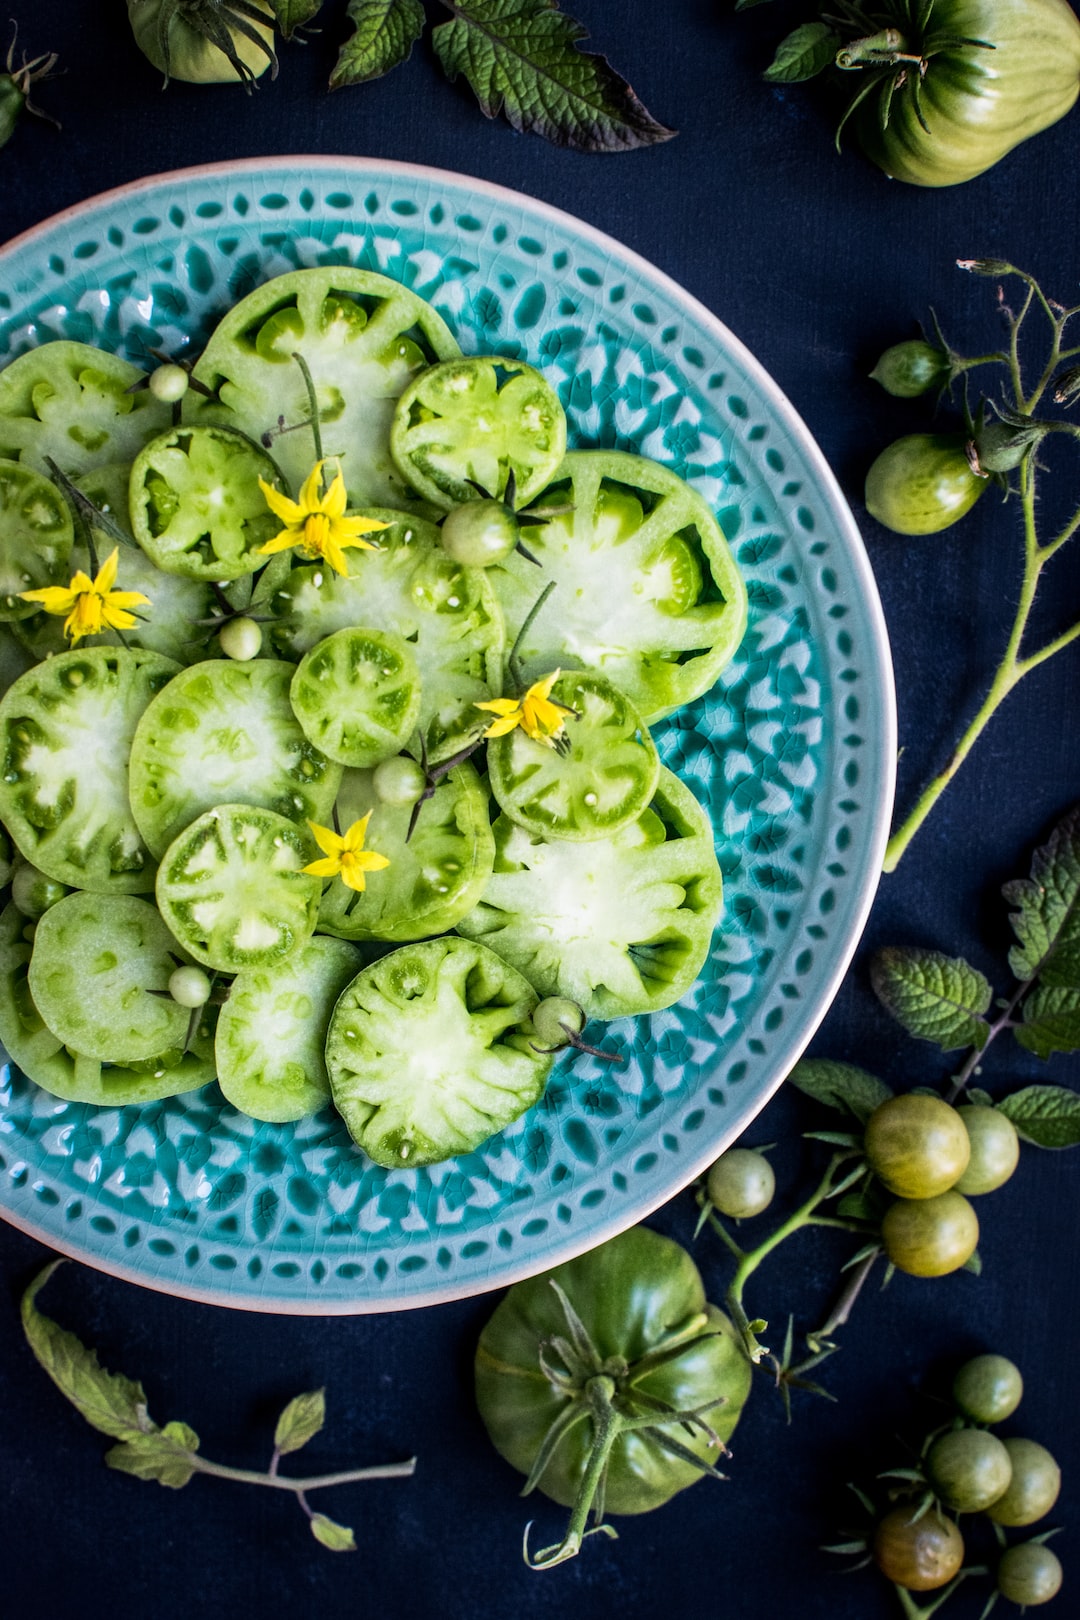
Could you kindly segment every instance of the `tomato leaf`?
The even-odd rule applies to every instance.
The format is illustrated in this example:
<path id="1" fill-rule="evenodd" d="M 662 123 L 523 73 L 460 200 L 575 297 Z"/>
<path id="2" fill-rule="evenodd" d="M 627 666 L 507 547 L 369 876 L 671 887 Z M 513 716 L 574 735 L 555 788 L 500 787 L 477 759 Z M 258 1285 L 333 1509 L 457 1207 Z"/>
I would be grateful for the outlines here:
<path id="1" fill-rule="evenodd" d="M 274 1441 L 275 1449 L 283 1455 L 300 1449 L 323 1428 L 325 1420 L 325 1404 L 324 1391 L 320 1389 L 297 1396 L 291 1400 L 281 1414 L 276 1427 Z"/>
<path id="2" fill-rule="evenodd" d="M 804 1059 L 799 1062 L 787 1080 L 802 1092 L 827 1106 L 849 1113 L 864 1123 L 878 1106 L 893 1094 L 881 1080 L 856 1066 L 828 1060 Z"/>
<path id="3" fill-rule="evenodd" d="M 333 1551 L 339 1552 L 356 1550 L 354 1534 L 351 1528 L 340 1524 L 320 1513 L 314 1513 L 310 1522 L 312 1534 L 321 1545 Z"/>
<path id="4" fill-rule="evenodd" d="M 1055 1052 L 1069 1052 L 1080 1049 L 1080 989 L 1040 985 L 1028 998 L 1023 1007 L 1023 1022 L 1014 1028 L 1014 1034 L 1019 1044 L 1044 1061 Z"/>
<path id="5" fill-rule="evenodd" d="M 286 40 L 290 40 L 298 30 L 312 19 L 321 9 L 322 0 L 269 0 L 278 27 Z"/>
<path id="6" fill-rule="evenodd" d="M 199 1446 L 199 1438 L 190 1427 L 181 1422 L 169 1422 L 162 1431 L 139 1435 L 112 1448 L 105 1455 L 107 1466 L 147 1481 L 155 1481 L 168 1488 L 178 1489 L 187 1484 L 196 1470 L 194 1455 Z"/>
<path id="7" fill-rule="evenodd" d="M 1036 1085 L 1012 1094 L 997 1106 L 1012 1122 L 1023 1140 L 1043 1148 L 1058 1149 L 1080 1144 L 1080 1096 L 1065 1087 L 1050 1085 Z"/>
<path id="8" fill-rule="evenodd" d="M 354 32 L 342 46 L 329 82 L 331 89 L 367 82 L 380 77 L 409 58 L 414 44 L 422 35 L 426 20 L 421 0 L 349 0 L 347 16 L 354 25 Z"/>
<path id="9" fill-rule="evenodd" d="M 979 1251 L 976 1249 L 964 1264 L 963 1269 L 972 1273 L 976 1276 L 982 1276 L 983 1267 Z"/>
<path id="10" fill-rule="evenodd" d="M 992 988 L 984 976 L 961 958 L 951 958 L 937 951 L 917 947 L 884 949 L 871 963 L 871 983 L 881 1002 L 914 1037 L 931 1041 L 946 1051 L 962 1047 L 983 1047 L 989 1029 L 984 1015 L 992 1002 Z"/>
<path id="11" fill-rule="evenodd" d="M 586 152 L 614 152 L 665 141 L 676 132 L 657 122 L 603 56 L 578 50 L 577 43 L 587 36 L 583 25 L 558 11 L 556 0 L 442 0 L 454 19 L 433 29 L 432 44 L 450 80 L 464 75 L 488 118 L 502 112 L 515 129 L 539 133 L 555 144 Z"/>
<path id="12" fill-rule="evenodd" d="M 1011 882 L 1002 889 L 1007 903 L 1015 908 L 1009 919 L 1019 942 L 1010 952 L 1009 964 L 1018 979 L 1025 981 L 1038 977 L 1041 985 L 1080 988 L 1080 805 L 1069 812 L 1052 833 L 1047 843 L 1034 852 L 1030 878 Z"/>
<path id="13" fill-rule="evenodd" d="M 840 37 L 826 24 L 819 22 L 804 25 L 794 30 L 778 46 L 774 59 L 763 75 L 769 83 L 789 83 L 805 81 L 817 75 L 832 63 L 841 44 Z"/>

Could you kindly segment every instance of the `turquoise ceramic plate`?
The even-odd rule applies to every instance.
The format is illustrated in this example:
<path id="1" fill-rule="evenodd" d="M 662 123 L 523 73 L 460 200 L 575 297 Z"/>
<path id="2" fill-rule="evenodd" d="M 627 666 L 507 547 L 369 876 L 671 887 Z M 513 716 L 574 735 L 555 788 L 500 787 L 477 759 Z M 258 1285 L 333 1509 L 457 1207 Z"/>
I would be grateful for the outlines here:
<path id="1" fill-rule="evenodd" d="M 543 1102 L 477 1153 L 424 1171 L 386 1172 L 367 1163 L 329 1112 L 286 1127 L 257 1124 L 224 1105 L 216 1087 L 141 1109 L 101 1110 L 59 1102 L 8 1069 L 0 1090 L 0 1211 L 45 1243 L 131 1280 L 205 1301 L 284 1312 L 339 1313 L 410 1307 L 482 1291 L 553 1265 L 638 1221 L 706 1167 L 758 1112 L 802 1051 L 833 997 L 865 921 L 880 868 L 891 801 L 895 725 L 886 633 L 867 560 L 847 506 L 808 432 L 758 364 L 713 316 L 647 263 L 570 216 L 482 182 L 421 168 L 351 159 L 303 158 L 204 168 L 147 180 L 93 200 L 40 226 L 0 253 L 0 363 L 54 336 L 94 342 L 144 361 L 148 349 L 197 354 L 221 312 L 262 280 L 301 265 L 352 263 L 398 278 L 436 305 L 467 352 L 504 352 L 542 366 L 561 391 L 575 444 L 640 451 L 689 477 L 718 512 L 749 586 L 751 624 L 740 651 L 714 692 L 657 728 L 661 754 L 710 808 L 725 879 L 726 909 L 705 971 L 686 1000 L 662 1014 L 608 1026 L 630 1058 L 622 1071 L 579 1054 L 559 1061 Z"/>

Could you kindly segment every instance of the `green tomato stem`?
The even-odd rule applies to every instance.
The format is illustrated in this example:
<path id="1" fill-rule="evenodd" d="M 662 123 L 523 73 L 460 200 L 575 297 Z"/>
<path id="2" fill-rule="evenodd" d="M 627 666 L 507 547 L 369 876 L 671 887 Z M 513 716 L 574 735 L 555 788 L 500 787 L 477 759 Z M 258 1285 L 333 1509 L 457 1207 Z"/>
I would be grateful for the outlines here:
<path id="1" fill-rule="evenodd" d="M 945 1586 L 938 1592 L 928 1605 L 919 1605 L 909 1590 L 893 1583 L 896 1591 L 905 1615 L 910 1620 L 929 1620 L 957 1589 L 962 1582 L 970 1575 L 986 1574 L 985 1568 L 974 1568 L 963 1569 Z"/>
<path id="2" fill-rule="evenodd" d="M 312 431 L 316 461 L 320 462 L 324 459 L 321 432 L 321 420 L 315 387 L 310 369 L 304 357 L 299 351 L 292 355 L 302 372 L 309 405 L 309 425 Z"/>
<path id="3" fill-rule="evenodd" d="M 626 1424 L 612 1402 L 617 1386 L 611 1377 L 601 1374 L 590 1378 L 585 1388 L 586 1396 L 592 1409 L 593 1429 L 592 1443 L 584 1471 L 571 1511 L 566 1531 L 561 1541 L 530 1556 L 527 1546 L 528 1526 L 524 1552 L 525 1562 L 533 1569 L 551 1568 L 576 1556 L 586 1536 L 588 1519 L 608 1466 L 612 1448 Z M 614 1532 L 611 1528 L 600 1524 L 594 1529 Z"/>
<path id="4" fill-rule="evenodd" d="M 195 1471 L 214 1477 L 293 1492 L 297 1494 L 366 1480 L 411 1477 L 415 1471 L 416 1457 L 405 1461 L 312 1477 L 298 1478 L 281 1475 L 273 1466 L 266 1472 L 240 1469 L 215 1463 L 192 1452 L 190 1461 Z"/>
<path id="5" fill-rule="evenodd" d="M 511 679 L 520 694 L 524 691 L 524 680 L 518 657 L 520 646 L 536 618 L 554 589 L 556 582 L 550 579 L 529 610 L 516 636 L 508 657 L 507 664 Z"/>

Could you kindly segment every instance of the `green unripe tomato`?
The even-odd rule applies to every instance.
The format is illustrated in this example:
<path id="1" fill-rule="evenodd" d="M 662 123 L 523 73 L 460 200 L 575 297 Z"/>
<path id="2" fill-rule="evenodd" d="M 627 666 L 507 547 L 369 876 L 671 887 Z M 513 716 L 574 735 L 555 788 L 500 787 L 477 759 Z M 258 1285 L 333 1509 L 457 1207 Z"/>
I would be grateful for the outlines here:
<path id="1" fill-rule="evenodd" d="M 987 486 L 987 480 L 978 477 L 968 464 L 962 436 L 950 435 L 913 434 L 900 438 L 881 452 L 872 465 L 866 477 L 865 502 L 868 512 L 887 528 L 903 535 L 924 535 L 945 531 L 967 514 Z"/>
<path id="2" fill-rule="evenodd" d="M 887 393 L 895 397 L 912 398 L 920 396 L 948 378 L 950 371 L 949 359 L 945 352 L 923 340 L 910 340 L 891 346 L 882 354 L 870 376 L 880 384 Z"/>
<path id="3" fill-rule="evenodd" d="M 894 1508 L 877 1526 L 872 1545 L 875 1562 L 886 1578 L 910 1591 L 930 1591 L 944 1586 L 955 1577 L 964 1560 L 964 1543 L 960 1531 L 952 1521 L 932 1509 L 913 1522 L 914 1506 L 908 1505 Z"/>
<path id="4" fill-rule="evenodd" d="M 957 1110 L 968 1133 L 971 1150 L 968 1166 L 955 1184 L 956 1189 L 967 1196 L 981 1195 L 995 1190 L 1009 1180 L 1018 1165 L 1020 1154 L 1020 1142 L 1015 1127 L 1005 1114 L 996 1108 L 979 1105 L 965 1105 Z"/>
<path id="5" fill-rule="evenodd" d="M 1009 1453 L 1012 1466 L 1012 1477 L 1008 1489 L 988 1511 L 989 1516 L 995 1523 L 1008 1527 L 1022 1527 L 1034 1523 L 1050 1511 L 1058 1497 L 1061 1480 L 1060 1469 L 1054 1457 L 1046 1448 L 1031 1440 L 1010 1438 L 1002 1442 Z"/>
<path id="6" fill-rule="evenodd" d="M 751 1218 L 763 1212 L 771 1204 L 775 1191 L 775 1174 L 767 1158 L 759 1152 L 735 1147 L 723 1154 L 709 1170 L 706 1185 L 708 1200 L 720 1213 L 736 1219 Z"/>
<path id="7" fill-rule="evenodd" d="M 261 650 L 263 637 L 261 626 L 254 620 L 244 615 L 231 619 L 219 632 L 219 642 L 222 653 L 227 657 L 237 661 L 249 661 L 255 658 Z"/>
<path id="8" fill-rule="evenodd" d="M 515 550 L 519 539 L 519 528 L 514 515 L 504 503 L 489 498 L 464 503 L 449 512 L 440 529 L 441 544 L 453 560 L 464 566 L 482 568 L 505 561 Z"/>
<path id="9" fill-rule="evenodd" d="M 48 876 L 30 863 L 20 859 L 15 868 L 12 879 L 12 898 L 16 907 L 24 916 L 36 920 L 61 899 L 70 892 L 68 886 Z"/>
<path id="10" fill-rule="evenodd" d="M 178 364 L 166 363 L 160 365 L 149 375 L 148 384 L 151 394 L 162 403 L 172 404 L 180 401 L 188 390 L 190 380 L 188 372 Z"/>
<path id="11" fill-rule="evenodd" d="M 426 786 L 426 777 L 422 768 L 417 762 L 405 755 L 398 755 L 382 761 L 375 768 L 372 775 L 372 786 L 377 798 L 385 804 L 405 809 L 414 804 L 421 798 Z"/>
<path id="12" fill-rule="evenodd" d="M 978 1219 L 972 1206 L 961 1194 L 951 1190 L 932 1198 L 913 1200 L 898 1199 L 887 1211 L 882 1222 L 882 1238 L 887 1258 L 896 1268 L 912 1276 L 933 1277 L 946 1275 L 964 1266 L 977 1248 L 979 1233 Z"/>
<path id="13" fill-rule="evenodd" d="M 541 1000 L 532 1014 L 532 1022 L 539 1042 L 546 1047 L 560 1047 L 568 1044 L 567 1028 L 575 1035 L 580 1034 L 585 1022 L 583 1010 L 576 1002 L 564 997 L 548 997 Z"/>
<path id="14" fill-rule="evenodd" d="M 211 992 L 211 981 L 209 976 L 202 968 L 192 965 L 185 965 L 176 968 L 170 976 L 168 987 L 172 999 L 180 1006 L 191 1009 L 199 1008 L 207 1003 Z"/>
<path id="15" fill-rule="evenodd" d="M 1012 1467 L 1010 1456 L 1002 1441 L 984 1429 L 964 1428 L 941 1435 L 930 1447 L 925 1464 L 927 1479 L 941 1502 L 950 1510 L 960 1513 L 981 1512 L 1003 1496 L 1011 1481 Z"/>
<path id="16" fill-rule="evenodd" d="M 1061 1588 L 1063 1575 L 1061 1562 L 1050 1547 L 1034 1542 L 1012 1546 L 1003 1555 L 999 1563 L 996 1577 L 998 1590 L 1003 1596 L 1022 1607 L 1040 1606 L 1055 1597 Z"/>
<path id="17" fill-rule="evenodd" d="M 1019 1368 L 1007 1358 L 994 1354 L 985 1354 L 974 1358 L 963 1365 L 956 1374 L 952 1388 L 953 1398 L 963 1414 L 976 1423 L 995 1424 L 1004 1421 L 1018 1408 L 1023 1394 L 1023 1381 Z"/>
<path id="18" fill-rule="evenodd" d="M 899 1197 L 907 1199 L 931 1199 L 953 1187 L 968 1166 L 971 1150 L 968 1136 L 958 1111 L 937 1097 L 911 1093 L 892 1097 L 877 1107 L 866 1124 L 864 1147 L 868 1163 L 886 1188 Z"/>

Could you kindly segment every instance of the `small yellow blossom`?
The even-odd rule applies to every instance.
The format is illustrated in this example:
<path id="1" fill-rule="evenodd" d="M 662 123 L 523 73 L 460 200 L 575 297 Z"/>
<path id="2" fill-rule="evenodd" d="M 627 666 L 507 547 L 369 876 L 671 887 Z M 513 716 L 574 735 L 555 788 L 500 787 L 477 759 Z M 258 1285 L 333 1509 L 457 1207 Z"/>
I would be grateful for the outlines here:
<path id="1" fill-rule="evenodd" d="M 82 570 L 76 571 L 68 587 L 50 587 L 18 593 L 22 599 L 40 604 L 47 614 L 65 617 L 64 631 L 74 644 L 84 637 L 100 634 L 106 629 L 123 630 L 134 627 L 138 619 L 127 609 L 141 605 L 151 605 L 148 597 L 138 591 L 117 591 L 113 589 L 118 569 L 118 546 L 102 564 L 93 580 Z"/>
<path id="2" fill-rule="evenodd" d="M 272 554 L 297 547 L 307 557 L 324 559 L 340 576 L 349 577 L 345 549 L 352 547 L 377 550 L 363 535 L 387 528 L 389 524 L 364 516 L 345 517 L 347 498 L 346 489 L 340 466 L 328 489 L 322 494 L 324 460 L 315 464 L 301 488 L 299 500 L 295 502 L 260 478 L 260 488 L 269 508 L 286 526 L 259 549 L 262 554 Z"/>
<path id="3" fill-rule="evenodd" d="M 304 867 L 304 872 L 321 877 L 340 876 L 346 886 L 356 891 L 363 891 L 366 886 L 366 872 L 384 869 L 390 865 L 388 858 L 376 852 L 364 850 L 366 831 L 372 811 L 353 823 L 343 836 L 309 820 L 308 824 L 317 843 L 326 858 L 318 860 Z"/>
<path id="4" fill-rule="evenodd" d="M 521 699 L 503 698 L 473 704 L 476 708 L 493 712 L 497 717 L 484 733 L 484 738 L 495 738 L 506 734 L 520 726 L 528 737 L 549 747 L 556 747 L 556 739 L 564 733 L 564 715 L 575 712 L 570 708 L 550 699 L 550 693 L 561 672 L 558 668 L 549 675 L 533 684 Z"/>

